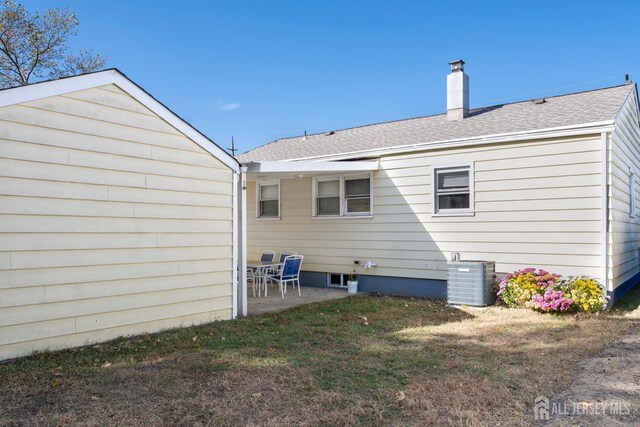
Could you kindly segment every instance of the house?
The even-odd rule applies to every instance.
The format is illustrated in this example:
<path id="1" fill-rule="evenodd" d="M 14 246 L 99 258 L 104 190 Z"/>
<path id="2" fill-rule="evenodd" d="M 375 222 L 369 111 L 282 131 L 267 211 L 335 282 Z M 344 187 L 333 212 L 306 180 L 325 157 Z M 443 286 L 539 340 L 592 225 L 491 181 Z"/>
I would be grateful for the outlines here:
<path id="1" fill-rule="evenodd" d="M 640 281 L 640 214 L 638 210 L 638 173 L 640 169 L 640 118 L 637 87 L 633 84 L 469 110 L 469 81 L 462 61 L 454 61 L 447 82 L 447 113 L 278 140 L 239 156 L 243 165 L 115 69 L 0 91 L 0 360 L 25 355 L 35 351 L 73 347 L 123 336 L 247 315 L 246 263 L 265 249 L 293 250 L 305 255 L 302 285 L 344 287 L 347 274 L 356 269 L 362 291 L 445 298 L 447 260 L 457 252 L 465 259 L 494 260 L 499 274 L 532 265 L 565 275 L 591 275 L 601 281 L 614 301 Z"/>
<path id="2" fill-rule="evenodd" d="M 303 284 L 314 286 L 342 286 L 346 275 L 356 267 L 362 291 L 444 298 L 446 294 L 446 262 L 456 252 L 464 259 L 495 260 L 497 272 L 504 274 L 530 265 L 565 275 L 590 275 L 601 281 L 614 301 L 640 281 L 640 214 L 638 210 L 638 174 L 640 170 L 640 130 L 637 85 L 629 83 L 613 87 L 482 108 L 469 109 L 469 79 L 462 61 L 453 61 L 447 80 L 447 113 L 276 140 L 239 156 L 246 183 L 246 248 L 249 258 L 256 258 L 263 249 L 289 249 L 305 254 Z"/>
<path id="3" fill-rule="evenodd" d="M 115 69 L 0 91 L 0 360 L 24 355 L 39 350 L 64 348 L 98 342 L 121 336 L 236 317 L 237 189 L 239 166 L 236 160 Z"/>

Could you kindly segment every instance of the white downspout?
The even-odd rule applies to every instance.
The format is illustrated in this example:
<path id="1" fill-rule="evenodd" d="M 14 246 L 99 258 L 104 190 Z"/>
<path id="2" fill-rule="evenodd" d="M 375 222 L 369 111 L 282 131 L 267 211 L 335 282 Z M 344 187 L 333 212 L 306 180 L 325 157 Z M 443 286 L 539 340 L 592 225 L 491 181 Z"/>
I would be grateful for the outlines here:
<path id="1" fill-rule="evenodd" d="M 601 135 L 601 272 L 602 284 L 609 293 L 608 272 L 608 204 L 609 200 L 608 193 L 608 137 L 607 132 L 602 132 Z"/>
<path id="2" fill-rule="evenodd" d="M 238 232 L 238 210 L 239 206 L 238 199 L 238 174 L 234 170 L 233 175 L 232 202 L 232 319 L 236 319 L 238 312 L 238 299 L 237 295 L 238 289 L 238 264 L 239 248 L 238 241 L 239 237 Z"/>
<path id="3" fill-rule="evenodd" d="M 247 304 L 247 279 L 246 275 L 247 267 L 247 217 L 246 213 L 247 211 L 246 196 L 247 184 L 246 180 L 247 172 L 247 167 L 240 167 L 241 175 L 240 173 L 241 187 L 241 221 L 240 225 L 241 231 L 241 264 L 240 268 L 241 286 L 240 292 L 241 298 L 241 312 L 242 316 L 247 316 L 248 309 Z"/>

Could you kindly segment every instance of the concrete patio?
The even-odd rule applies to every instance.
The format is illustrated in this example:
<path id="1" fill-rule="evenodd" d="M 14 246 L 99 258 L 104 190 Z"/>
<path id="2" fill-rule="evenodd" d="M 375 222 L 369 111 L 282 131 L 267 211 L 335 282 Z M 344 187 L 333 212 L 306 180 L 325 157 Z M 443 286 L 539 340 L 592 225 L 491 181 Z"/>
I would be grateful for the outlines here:
<path id="1" fill-rule="evenodd" d="M 344 298 L 351 296 L 345 289 L 322 288 L 308 287 L 302 286 L 301 291 L 302 295 L 299 296 L 297 290 L 288 289 L 288 293 L 286 294 L 284 299 L 282 299 L 277 287 L 269 287 L 267 297 L 253 297 L 252 287 L 248 286 L 247 294 L 248 296 L 248 315 L 252 316 L 281 311 L 302 305 L 330 300 Z"/>

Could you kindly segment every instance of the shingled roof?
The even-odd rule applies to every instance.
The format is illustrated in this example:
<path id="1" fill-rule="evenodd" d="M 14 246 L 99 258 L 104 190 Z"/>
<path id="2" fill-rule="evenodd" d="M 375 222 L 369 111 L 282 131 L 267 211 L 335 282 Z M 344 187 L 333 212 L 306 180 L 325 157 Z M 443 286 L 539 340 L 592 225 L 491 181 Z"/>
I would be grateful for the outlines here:
<path id="1" fill-rule="evenodd" d="M 428 116 L 361 126 L 325 133 L 285 138 L 280 139 L 256 148 L 238 156 L 239 162 L 286 160 L 336 155 L 358 151 L 374 150 L 400 146 L 478 137 L 508 133 L 533 131 L 552 128 L 579 125 L 613 120 L 634 86 L 630 84 L 545 98 L 545 102 L 537 103 L 532 100 L 472 109 L 468 117 L 458 121 L 448 121 L 446 113 Z"/>

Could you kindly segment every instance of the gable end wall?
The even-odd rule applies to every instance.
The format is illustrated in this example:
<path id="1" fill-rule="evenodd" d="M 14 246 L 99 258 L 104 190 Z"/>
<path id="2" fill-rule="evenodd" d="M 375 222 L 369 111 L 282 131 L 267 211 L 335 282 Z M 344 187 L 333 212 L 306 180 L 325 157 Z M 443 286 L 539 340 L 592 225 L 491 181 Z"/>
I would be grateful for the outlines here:
<path id="1" fill-rule="evenodd" d="M 0 108 L 0 360 L 23 355 L 36 350 L 63 348 L 101 341 L 116 337 L 229 318 L 232 314 L 232 170 L 115 85 L 108 85 Z"/>

